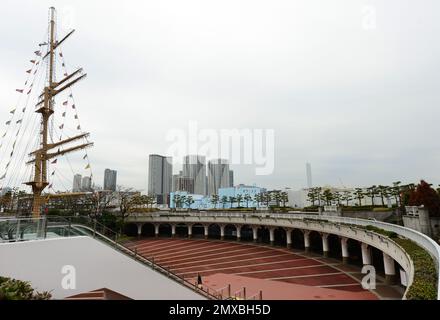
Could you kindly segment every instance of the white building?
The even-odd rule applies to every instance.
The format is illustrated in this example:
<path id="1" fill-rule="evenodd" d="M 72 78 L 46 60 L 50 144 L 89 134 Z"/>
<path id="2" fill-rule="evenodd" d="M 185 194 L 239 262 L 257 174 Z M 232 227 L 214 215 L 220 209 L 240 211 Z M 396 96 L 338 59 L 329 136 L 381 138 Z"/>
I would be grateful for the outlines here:
<path id="1" fill-rule="evenodd" d="M 186 155 L 183 160 L 183 176 L 192 178 L 194 181 L 194 194 L 207 195 L 207 188 L 206 165 L 206 159 L 204 156 L 194 155 Z"/>
<path id="2" fill-rule="evenodd" d="M 218 194 L 218 188 L 225 188 L 230 186 L 230 175 L 229 164 L 227 160 L 223 159 L 213 159 L 208 162 L 208 195 Z"/>

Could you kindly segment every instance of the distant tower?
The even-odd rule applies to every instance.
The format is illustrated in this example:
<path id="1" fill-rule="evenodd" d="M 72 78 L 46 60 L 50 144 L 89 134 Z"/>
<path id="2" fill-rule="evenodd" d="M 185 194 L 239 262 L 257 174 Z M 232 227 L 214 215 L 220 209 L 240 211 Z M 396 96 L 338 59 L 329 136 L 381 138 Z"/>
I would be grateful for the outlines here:
<path id="1" fill-rule="evenodd" d="M 310 163 L 306 163 L 306 168 L 307 184 L 307 188 L 311 189 L 313 185 L 312 182 L 312 174 L 311 165 Z"/>
<path id="2" fill-rule="evenodd" d="M 81 186 L 82 178 L 81 174 L 75 174 L 74 177 L 73 181 L 73 185 L 72 192 L 77 192 L 81 191 Z"/>

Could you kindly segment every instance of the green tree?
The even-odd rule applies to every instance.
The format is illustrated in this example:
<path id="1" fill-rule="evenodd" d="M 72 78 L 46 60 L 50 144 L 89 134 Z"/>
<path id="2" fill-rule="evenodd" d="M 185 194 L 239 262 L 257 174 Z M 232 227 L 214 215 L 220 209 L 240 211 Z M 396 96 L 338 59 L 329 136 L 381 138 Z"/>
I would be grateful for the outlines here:
<path id="1" fill-rule="evenodd" d="M 326 204 L 327 205 L 331 205 L 331 203 L 333 199 L 333 195 L 330 189 L 325 189 L 323 192 L 323 198 Z"/>
<path id="2" fill-rule="evenodd" d="M 380 185 L 377 187 L 377 191 L 381 199 L 382 206 L 385 206 L 385 199 L 387 199 L 389 197 L 390 193 L 390 188 L 387 186 Z"/>
<path id="3" fill-rule="evenodd" d="M 341 200 L 346 202 L 346 206 L 348 206 L 350 201 L 353 200 L 352 195 L 352 193 L 351 192 L 347 190 L 348 191 L 344 191 L 341 197 Z"/>
<path id="4" fill-rule="evenodd" d="M 366 194 L 371 200 L 371 205 L 374 206 L 375 204 L 374 199 L 376 196 L 378 192 L 376 185 L 374 185 L 366 189 Z"/>
<path id="5" fill-rule="evenodd" d="M 421 181 L 414 190 L 411 191 L 409 202 L 409 205 L 414 206 L 420 206 L 422 205 L 428 209 L 430 216 L 436 217 L 440 217 L 440 197 L 438 193 L 432 188 L 430 184 L 423 180 Z"/>
<path id="6" fill-rule="evenodd" d="M 33 289 L 29 282 L 8 278 L 4 277 L 0 277 L 0 300 L 47 300 L 51 299 L 51 294 L 48 292 L 38 292 Z"/>
<path id="7" fill-rule="evenodd" d="M 219 203 L 219 196 L 217 194 L 213 194 L 211 197 L 211 202 L 214 206 L 214 210 L 216 208 L 218 203 Z"/>
<path id="8" fill-rule="evenodd" d="M 230 204 L 230 208 L 233 208 L 233 204 L 236 202 L 236 198 L 232 196 L 231 195 L 228 199 L 228 200 Z"/>
<path id="9" fill-rule="evenodd" d="M 185 204 L 187 205 L 188 209 L 189 212 L 191 209 L 191 205 L 195 202 L 192 196 L 187 196 L 185 200 Z"/>
<path id="10" fill-rule="evenodd" d="M 245 194 L 244 198 L 243 199 L 246 203 L 246 207 L 249 208 L 249 202 L 251 202 L 253 198 L 252 197 L 250 194 Z"/>
<path id="11" fill-rule="evenodd" d="M 237 206 L 240 207 L 241 205 L 242 200 L 243 202 L 243 196 L 240 194 L 239 193 L 236 197 Z"/>
<path id="12" fill-rule="evenodd" d="M 222 196 L 221 201 L 223 209 L 225 209 L 225 207 L 228 202 L 228 197 L 226 196 Z"/>
<path id="13" fill-rule="evenodd" d="M 365 195 L 365 193 L 363 189 L 361 188 L 355 188 L 354 197 L 355 195 L 355 197 L 358 201 L 358 205 L 361 206 L 362 206 L 362 199 L 364 199 Z"/>
<path id="14" fill-rule="evenodd" d="M 286 203 L 288 202 L 288 193 L 284 191 L 285 192 L 281 192 L 281 202 L 283 203 L 283 207 L 286 207 Z"/>

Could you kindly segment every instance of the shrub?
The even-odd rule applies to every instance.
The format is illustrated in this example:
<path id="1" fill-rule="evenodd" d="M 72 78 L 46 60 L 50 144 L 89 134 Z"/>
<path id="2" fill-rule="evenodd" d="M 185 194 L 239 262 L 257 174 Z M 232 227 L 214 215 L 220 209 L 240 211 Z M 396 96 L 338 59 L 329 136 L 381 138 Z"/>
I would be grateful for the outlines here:
<path id="1" fill-rule="evenodd" d="M 48 292 L 38 292 L 34 290 L 31 286 L 29 282 L 3 277 L 0 277 L 0 300 L 48 300 L 51 298 L 51 294 Z"/>
<path id="2" fill-rule="evenodd" d="M 437 300 L 437 271 L 433 259 L 428 252 L 409 239 L 394 239 L 410 256 L 413 261 L 415 270 L 414 280 L 407 293 L 407 299 L 412 300 Z"/>

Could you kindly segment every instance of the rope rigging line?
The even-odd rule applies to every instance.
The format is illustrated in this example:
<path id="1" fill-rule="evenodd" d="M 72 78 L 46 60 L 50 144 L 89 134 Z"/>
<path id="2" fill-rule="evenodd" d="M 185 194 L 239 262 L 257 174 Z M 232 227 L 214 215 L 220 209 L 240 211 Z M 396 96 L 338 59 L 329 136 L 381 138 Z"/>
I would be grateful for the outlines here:
<path id="1" fill-rule="evenodd" d="M 4 183 L 1 185 L 0 190 L 3 189 L 6 176 L 7 176 L 14 154 L 17 154 L 16 150 L 17 146 L 17 141 L 19 145 L 23 136 L 19 136 L 22 131 L 23 123 L 26 122 L 26 123 L 24 132 L 28 126 L 28 122 L 24 121 L 29 113 L 26 113 L 33 88 L 35 81 L 38 77 L 36 75 L 39 69 L 39 65 L 41 60 L 41 51 L 35 51 L 36 58 L 31 60 L 32 65 L 31 69 L 27 70 L 28 76 L 25 83 L 26 85 L 31 79 L 31 83 L 28 87 L 24 86 L 24 89 L 16 89 L 20 94 L 19 100 L 15 108 L 9 112 L 13 115 L 10 120 L 6 122 L 8 129 L 12 128 L 11 123 L 14 122 L 12 133 L 16 131 L 16 135 L 12 134 L 9 138 L 5 148 L 4 152 L 8 152 L 10 146 L 12 142 L 12 149 L 9 155 L 8 160 L 5 166 L 4 172 L 0 175 L 0 181 Z M 25 102 L 23 107 L 21 107 L 21 101 L 25 90 L 27 90 Z M 17 112 L 17 108 L 21 108 L 21 114 L 18 120 L 14 119 L 15 115 L 20 113 Z M 1 137 L 4 138 L 7 136 L 9 130 Z M 14 168 L 18 165 L 13 163 Z M 2 141 L 2 145 L 6 142 Z"/>

